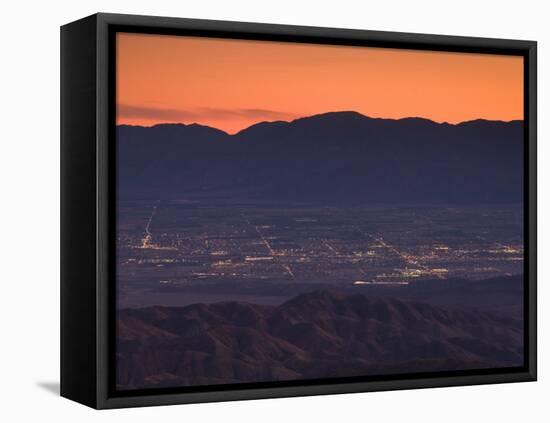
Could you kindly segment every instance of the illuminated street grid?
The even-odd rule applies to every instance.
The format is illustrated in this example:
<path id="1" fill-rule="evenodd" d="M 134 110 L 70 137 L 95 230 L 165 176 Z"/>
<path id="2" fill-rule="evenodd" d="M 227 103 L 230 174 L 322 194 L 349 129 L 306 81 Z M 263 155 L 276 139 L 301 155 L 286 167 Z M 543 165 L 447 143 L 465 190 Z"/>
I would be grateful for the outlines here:
<path id="1" fill-rule="evenodd" d="M 457 278 L 478 279 L 523 273 L 522 212 L 518 207 L 444 207 L 430 208 L 350 207 L 292 207 L 232 205 L 203 205 L 198 202 L 120 202 L 118 213 L 117 251 L 118 259 L 118 281 L 121 286 L 178 286 L 211 282 L 283 283 L 380 284 L 406 284 L 412 280 Z"/>

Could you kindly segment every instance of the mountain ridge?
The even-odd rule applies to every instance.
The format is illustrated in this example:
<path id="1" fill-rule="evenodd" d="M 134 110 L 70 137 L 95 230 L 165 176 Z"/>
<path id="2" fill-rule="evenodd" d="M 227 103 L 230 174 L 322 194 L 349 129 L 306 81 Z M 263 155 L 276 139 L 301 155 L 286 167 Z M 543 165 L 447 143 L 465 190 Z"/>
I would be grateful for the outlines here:
<path id="1" fill-rule="evenodd" d="M 339 114 L 344 115 L 349 115 L 354 114 L 367 119 L 383 121 L 405 121 L 412 120 L 429 122 L 436 125 L 451 126 L 458 126 L 475 122 L 509 123 L 524 122 L 520 119 L 507 120 L 478 118 L 452 123 L 446 121 L 440 122 L 427 118 L 419 116 L 411 116 L 399 118 L 393 118 L 373 117 L 351 110 L 343 110 L 341 111 L 334 111 L 315 114 L 301 117 L 287 121 L 283 120 L 263 121 L 259 121 L 248 126 L 232 134 L 216 127 L 195 122 L 190 123 L 178 122 L 161 122 L 149 125 L 118 124 L 116 128 L 136 128 L 151 129 L 163 126 L 170 126 L 191 127 L 193 126 L 213 129 L 224 133 L 231 137 L 235 137 L 240 133 L 245 131 L 258 125 L 273 124 L 291 124 L 296 121 L 305 120 L 312 118 Z"/>
<path id="2" fill-rule="evenodd" d="M 252 382 L 394 373 L 403 371 L 412 372 L 518 366 L 522 364 L 522 321 L 480 311 L 443 309 L 425 303 L 353 294 L 344 294 L 334 290 L 324 290 L 302 294 L 277 306 L 262 306 L 250 303 L 224 302 L 176 307 L 157 306 L 141 309 L 124 309 L 117 313 L 117 384 L 124 389 L 150 387 Z"/>
<path id="3" fill-rule="evenodd" d="M 485 203 L 521 203 L 523 193 L 523 123 L 519 121 L 504 122 L 476 120 L 456 125 L 438 123 L 420 118 L 407 118 L 398 120 L 370 118 L 355 112 L 332 112 L 286 122 L 259 123 L 233 135 L 206 126 L 177 124 L 159 125 L 148 128 L 123 126 L 117 129 L 117 146 L 119 191 L 122 197 L 174 198 L 231 196 L 235 198 L 255 200 L 300 201 L 319 203 L 377 202 L 382 203 L 410 202 Z"/>

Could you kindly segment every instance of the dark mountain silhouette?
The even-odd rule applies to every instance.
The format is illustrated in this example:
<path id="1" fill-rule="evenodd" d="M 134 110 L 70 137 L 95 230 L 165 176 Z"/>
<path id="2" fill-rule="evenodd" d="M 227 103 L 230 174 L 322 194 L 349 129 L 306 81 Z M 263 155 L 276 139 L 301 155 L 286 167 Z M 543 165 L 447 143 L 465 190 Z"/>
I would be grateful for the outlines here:
<path id="1" fill-rule="evenodd" d="M 132 389 L 137 388 L 199 385 L 385 374 L 396 373 L 521 366 L 523 358 L 521 321 L 475 310 L 468 311 L 444 309 L 423 303 L 323 290 L 300 295 L 276 307 L 234 302 L 192 305 L 185 307 L 156 307 L 119 310 L 117 321 L 117 383 L 120 388 Z"/>
<path id="2" fill-rule="evenodd" d="M 479 120 L 453 125 L 420 118 L 393 119 L 373 119 L 354 112 L 334 112 L 298 119 L 291 122 L 265 122 L 254 125 L 234 135 L 200 125 L 158 125 L 150 127 L 119 126 L 117 139 L 119 194 L 120 198 L 230 198 L 236 200 L 273 200 L 330 203 L 490 203 L 522 201 L 523 172 L 523 121 L 506 122 Z"/>

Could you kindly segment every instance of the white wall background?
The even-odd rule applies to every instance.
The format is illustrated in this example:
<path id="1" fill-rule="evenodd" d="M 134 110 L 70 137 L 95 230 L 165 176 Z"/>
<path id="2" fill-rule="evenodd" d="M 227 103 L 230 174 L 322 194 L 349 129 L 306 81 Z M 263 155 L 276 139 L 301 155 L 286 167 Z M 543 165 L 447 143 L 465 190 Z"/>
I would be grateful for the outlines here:
<path id="1" fill-rule="evenodd" d="M 550 391 L 548 355 L 550 335 L 543 333 L 548 330 L 550 302 L 546 285 L 550 270 L 549 224 L 550 198 L 547 186 L 550 181 L 549 113 L 550 35 L 546 2 L 541 0 L 439 1 L 416 0 L 352 1 L 343 0 L 319 1 L 279 0 L 275 1 L 205 0 L 194 2 L 159 0 L 14 1 L 3 3 L 1 24 L 0 155 L 0 282 L 3 288 L 0 297 L 0 421 L 44 421 L 140 421 L 233 422 L 355 421 L 460 422 L 490 422 L 549 421 L 548 395 Z M 254 401 L 198 405 L 176 406 L 97 412 L 57 396 L 59 340 L 58 328 L 59 310 L 59 25 L 99 11 L 244 21 L 524 39 L 539 41 L 539 335 L 540 378 L 538 383 L 530 383 Z"/>

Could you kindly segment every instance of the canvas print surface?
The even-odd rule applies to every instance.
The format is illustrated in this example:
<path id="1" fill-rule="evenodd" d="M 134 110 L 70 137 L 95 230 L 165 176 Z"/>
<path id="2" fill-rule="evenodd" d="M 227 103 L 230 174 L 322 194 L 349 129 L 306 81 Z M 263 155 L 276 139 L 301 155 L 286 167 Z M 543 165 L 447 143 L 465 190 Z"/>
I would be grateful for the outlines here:
<path id="1" fill-rule="evenodd" d="M 128 390 L 379 376 L 520 367 L 524 362 L 523 289 L 524 260 L 523 191 L 524 183 L 523 58 L 515 56 L 119 33 L 116 42 L 116 91 L 117 113 L 116 146 L 116 389 Z"/>

